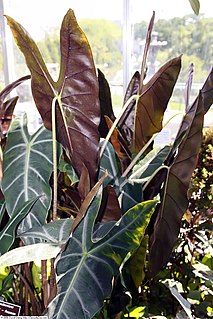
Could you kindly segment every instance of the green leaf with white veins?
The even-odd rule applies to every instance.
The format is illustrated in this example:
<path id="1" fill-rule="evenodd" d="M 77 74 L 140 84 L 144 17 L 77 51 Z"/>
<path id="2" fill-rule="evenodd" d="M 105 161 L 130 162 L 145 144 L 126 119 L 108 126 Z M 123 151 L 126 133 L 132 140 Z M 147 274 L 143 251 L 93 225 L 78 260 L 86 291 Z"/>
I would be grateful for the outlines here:
<path id="1" fill-rule="evenodd" d="M 99 231 L 94 229 L 95 222 L 101 201 L 100 191 L 89 208 L 86 215 L 73 233 L 67 244 L 65 249 L 58 257 L 56 267 L 58 290 L 57 295 L 49 307 L 49 319 L 80 318 L 88 319 L 93 317 L 102 307 L 106 298 L 110 295 L 112 287 L 112 278 L 118 274 L 120 266 L 128 253 L 135 250 L 139 245 L 144 235 L 146 227 L 148 223 L 155 207 L 157 201 L 151 201 L 140 203 L 128 211 L 118 222 L 110 223 L 110 228 L 107 223 L 101 226 L 102 238 Z M 103 228 L 107 228 L 105 232 Z"/>
<path id="2" fill-rule="evenodd" d="M 39 196 L 39 199 L 28 215 L 22 222 L 19 227 L 19 233 L 26 231 L 34 226 L 42 225 L 45 221 L 47 213 L 49 209 L 51 201 L 51 189 L 49 185 L 49 179 L 53 170 L 52 157 L 52 139 L 51 132 L 42 127 L 32 135 L 28 134 L 26 114 L 19 119 L 15 119 L 11 126 L 11 129 L 8 135 L 7 144 L 3 156 L 3 171 L 2 188 L 5 198 L 7 211 L 10 217 L 13 216 L 15 211 L 25 202 L 35 197 Z"/>
<path id="3" fill-rule="evenodd" d="M 18 225 L 21 221 L 29 212 L 35 204 L 38 199 L 39 198 L 35 198 L 33 199 L 28 201 L 14 212 L 13 216 L 10 218 L 8 222 L 0 233 L 0 244 L 1 242 L 0 249 L 0 255 L 1 255 L 7 252 L 13 243 L 15 239 L 16 235 L 15 236 L 15 231 Z"/>
<path id="4" fill-rule="evenodd" d="M 118 166 L 116 158 L 115 150 L 110 142 L 108 142 L 105 149 L 100 161 L 100 167 L 99 178 L 104 175 L 106 169 L 108 174 L 103 183 L 103 186 L 106 186 L 108 184 L 112 185 L 115 187 L 116 193 L 118 193 L 120 182 L 119 180 L 121 176 Z M 100 148 L 101 148 L 104 142 L 103 138 L 100 143 Z"/>
<path id="5" fill-rule="evenodd" d="M 20 234 L 20 237 L 25 238 L 31 238 L 42 239 L 48 242 L 49 243 L 65 243 L 68 239 L 70 234 L 70 230 L 74 221 L 69 218 L 65 219 L 60 219 L 53 221 L 50 222 L 41 226 L 37 226 L 30 229 L 26 232 Z"/>

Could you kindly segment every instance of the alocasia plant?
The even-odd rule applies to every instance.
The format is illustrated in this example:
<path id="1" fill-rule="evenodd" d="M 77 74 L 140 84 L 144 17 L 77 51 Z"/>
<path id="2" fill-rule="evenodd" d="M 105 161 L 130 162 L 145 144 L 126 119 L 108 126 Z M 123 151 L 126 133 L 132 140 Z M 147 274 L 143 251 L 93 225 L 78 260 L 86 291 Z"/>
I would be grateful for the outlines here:
<path id="1" fill-rule="evenodd" d="M 187 105 L 186 112 L 174 143 L 156 151 L 153 147 L 153 141 L 156 134 L 161 131 L 164 114 L 171 96 L 181 68 L 181 56 L 174 58 L 161 67 L 148 82 L 144 84 L 146 57 L 148 53 L 154 20 L 154 13 L 150 22 L 141 70 L 133 75 L 124 98 L 123 114 L 116 118 L 113 111 L 110 87 L 104 75 L 100 70 L 96 73 L 91 50 L 87 38 L 77 23 L 73 10 L 69 9 L 61 25 L 60 38 L 61 60 L 59 77 L 56 82 L 52 79 L 36 44 L 22 26 L 8 15 L 6 17 L 17 44 L 24 55 L 31 74 L 32 94 L 47 131 L 43 126 L 31 136 L 27 132 L 26 118 L 14 121 L 9 132 L 4 153 L 2 190 L 6 203 L 0 211 L 0 222 L 5 212 L 5 206 L 10 217 L 20 213 L 18 232 L 15 232 L 17 223 L 7 232 L 10 237 L 9 244 L 3 252 L 9 249 L 11 244 L 18 235 L 31 247 L 16 248 L 14 255 L 19 254 L 21 263 L 30 260 L 23 254 L 29 252 L 33 260 L 33 249 L 37 244 L 30 244 L 43 240 L 40 258 L 45 258 L 44 250 L 48 245 L 48 256 L 55 257 L 60 250 L 55 263 L 55 272 L 57 280 L 57 291 L 49 306 L 49 318 L 91 318 L 103 307 L 105 298 L 110 298 L 112 290 L 117 288 L 116 293 L 119 300 L 119 283 L 125 285 L 128 276 L 134 279 L 131 286 L 135 285 L 137 289 L 143 276 L 147 247 L 149 251 L 151 275 L 155 275 L 168 261 L 179 232 L 180 221 L 188 205 L 187 191 L 195 164 L 202 137 L 203 116 L 212 103 L 213 94 L 212 70 L 198 97 L 191 106 Z M 51 197 L 52 152 L 52 138 L 50 130 L 52 130 L 63 149 L 58 167 L 54 167 L 54 177 L 58 178 L 58 201 L 56 201 L 56 215 L 52 214 Z M 141 273 L 137 268 L 138 276 L 132 274 L 134 260 L 142 260 Z M 5 263 L 11 264 L 11 251 L 0 258 Z M 1 233 L 4 240 L 8 228 L 5 232 Z M 33 200 L 33 195 L 40 197 Z"/>

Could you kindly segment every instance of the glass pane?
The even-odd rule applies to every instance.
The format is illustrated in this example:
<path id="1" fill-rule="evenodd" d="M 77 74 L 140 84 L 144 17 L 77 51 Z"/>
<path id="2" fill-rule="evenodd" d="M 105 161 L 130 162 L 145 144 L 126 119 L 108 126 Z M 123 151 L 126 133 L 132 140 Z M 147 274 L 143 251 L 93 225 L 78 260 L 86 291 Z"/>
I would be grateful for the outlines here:
<path id="1" fill-rule="evenodd" d="M 117 114 L 123 102 L 123 92 L 126 88 L 131 76 L 135 70 L 140 70 L 144 44 L 148 23 L 154 10 L 156 15 L 153 36 L 147 66 L 148 66 L 147 81 L 160 66 L 170 59 L 181 54 L 183 63 L 182 70 L 169 107 L 169 111 L 182 111 L 184 107 L 184 89 L 190 63 L 194 63 L 194 77 L 191 100 L 196 96 L 213 63 L 213 47 L 212 43 L 213 29 L 213 2 L 208 0 L 200 0 L 201 6 L 199 17 L 194 14 L 188 0 L 152 0 L 148 1 L 140 0 L 125 0 L 107 1 L 93 0 L 87 1 L 79 0 L 61 1 L 39 0 L 35 1 L 23 0 L 4 0 L 4 13 L 12 17 L 17 21 L 22 24 L 36 42 L 54 79 L 58 77 L 60 59 L 59 48 L 59 31 L 63 17 L 69 8 L 73 9 L 80 25 L 86 34 L 91 46 L 96 66 L 104 73 L 110 85 L 115 110 Z M 29 73 L 23 56 L 15 44 L 8 26 L 6 26 L 6 37 L 8 58 L 9 82 Z M 17 89 L 19 100 L 20 110 L 28 111 L 32 116 L 31 97 L 30 80 Z M 0 84 L 3 89 L 3 62 L 1 53 L 0 64 Z M 37 126 L 39 120 L 37 115 L 37 119 L 32 126 Z M 208 123 L 212 121 L 212 114 L 208 119 Z"/>

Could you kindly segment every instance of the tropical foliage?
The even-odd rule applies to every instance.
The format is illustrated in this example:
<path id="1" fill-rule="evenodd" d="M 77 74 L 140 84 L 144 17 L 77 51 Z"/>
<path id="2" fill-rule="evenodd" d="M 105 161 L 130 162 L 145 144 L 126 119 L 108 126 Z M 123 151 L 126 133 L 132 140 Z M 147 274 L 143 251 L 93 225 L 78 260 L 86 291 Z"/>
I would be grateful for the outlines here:
<path id="1" fill-rule="evenodd" d="M 51 76 L 37 45 L 22 26 L 11 17 L 5 16 L 16 42 L 25 59 L 30 72 L 32 94 L 44 124 L 32 136 L 28 133 L 26 115 L 12 120 L 13 112 L 18 98 L 8 99 L 8 94 L 23 81 L 29 80 L 29 76 L 19 79 L 4 89 L 0 95 L 0 106 L 2 129 L 4 121 L 12 124 L 1 132 L 2 160 L 1 206 L 0 215 L 1 228 L 0 235 L 0 266 L 11 267 L 11 272 L 2 281 L 1 294 L 6 298 L 22 304 L 23 314 L 40 315 L 47 312 L 50 318 L 83 318 L 123 316 L 127 306 L 139 305 L 139 290 L 146 276 L 154 280 L 170 259 L 180 231 L 182 217 L 186 214 L 189 202 L 188 191 L 202 141 L 203 119 L 213 100 L 212 70 L 197 97 L 191 105 L 186 98 L 186 110 L 174 143 L 157 150 L 154 143 L 155 136 L 163 129 L 163 118 L 181 68 L 181 56 L 173 58 L 164 64 L 145 85 L 146 65 L 154 22 L 154 13 L 149 24 L 141 70 L 133 75 L 124 97 L 122 112 L 118 117 L 114 116 L 109 85 L 101 70 L 96 71 L 92 53 L 87 37 L 77 23 L 74 13 L 70 8 L 64 17 L 60 32 L 60 48 L 61 60 L 59 76 L 56 82 Z M 191 315 L 191 306 L 183 304 L 179 291 L 173 289 L 171 282 L 164 281 L 183 307 L 184 311 Z M 186 96 L 189 96 L 192 78 L 188 77 Z M 32 261 L 42 260 L 40 268 L 32 265 Z M 34 281 L 41 273 L 41 286 Z M 203 272 L 196 268 L 203 280 Z M 127 292 L 131 295 L 131 302 Z"/>

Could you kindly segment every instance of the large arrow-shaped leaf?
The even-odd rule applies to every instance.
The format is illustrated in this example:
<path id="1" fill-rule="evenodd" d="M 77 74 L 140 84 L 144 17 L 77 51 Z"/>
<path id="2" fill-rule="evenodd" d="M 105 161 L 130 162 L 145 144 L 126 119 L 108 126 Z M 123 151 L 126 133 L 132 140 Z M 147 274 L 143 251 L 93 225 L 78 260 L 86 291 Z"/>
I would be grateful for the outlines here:
<path id="1" fill-rule="evenodd" d="M 155 75 L 151 79 L 148 83 L 143 86 L 143 89 L 136 108 L 135 122 L 134 135 L 133 146 L 135 151 L 138 152 L 147 142 L 153 134 L 159 132 L 162 128 L 162 124 L 163 116 L 170 98 L 172 94 L 174 86 L 177 80 L 180 71 L 181 65 L 181 57 L 178 57 L 171 60 L 161 67 Z"/>
<path id="2" fill-rule="evenodd" d="M 37 196 L 40 196 L 38 201 L 33 207 L 31 211 L 24 220 L 19 228 L 19 232 L 23 232 L 34 226 L 44 224 L 51 201 L 51 189 L 49 185 L 49 179 L 51 175 L 53 167 L 52 162 L 52 143 L 51 132 L 42 127 L 31 136 L 28 132 L 26 114 L 19 121 L 18 117 L 12 124 L 11 129 L 8 135 L 7 143 L 5 151 L 3 155 L 3 172 L 2 189 L 5 197 L 7 210 L 9 215 L 13 216 L 15 211 L 22 206 L 24 202 Z"/>
<path id="3" fill-rule="evenodd" d="M 155 223 L 154 230 L 151 239 L 150 257 L 152 273 L 155 274 L 166 264 L 169 259 L 171 252 L 179 233 L 181 219 L 187 208 L 188 204 L 187 192 L 193 171 L 196 166 L 197 160 L 197 155 L 198 155 L 202 139 L 202 130 L 204 113 L 201 93 L 186 115 L 184 121 L 188 125 L 188 129 L 187 133 L 179 145 L 179 151 L 172 164 L 169 168 L 163 191 L 161 206 L 160 206 L 157 219 Z"/>
<path id="4" fill-rule="evenodd" d="M 110 228 L 107 223 L 102 225 L 102 227 L 93 234 L 95 219 L 100 206 L 101 197 L 99 193 L 89 209 L 84 219 L 77 227 L 57 262 L 56 270 L 58 278 L 58 292 L 56 297 L 51 304 L 49 310 L 49 318 L 53 319 L 74 318 L 83 318 L 88 319 L 93 317 L 103 305 L 104 299 L 110 295 L 112 287 L 112 277 L 116 275 L 119 271 L 119 267 L 129 251 L 134 251 L 139 245 L 143 236 L 156 202 L 152 201 L 146 202 L 139 204 L 130 210 L 116 223 L 110 223 Z"/>
<path id="5" fill-rule="evenodd" d="M 32 261 L 40 259 L 41 260 L 55 258 L 59 252 L 61 248 L 66 242 L 69 238 L 71 226 L 72 226 L 73 220 L 69 219 L 62 219 L 53 221 L 41 226 L 34 227 L 30 229 L 26 232 L 19 235 L 23 238 L 28 237 L 35 239 L 45 240 L 45 243 L 40 243 L 21 247 L 11 250 L 7 253 L 0 257 L 0 265 L 9 266 Z M 6 228 L 0 234 L 1 245 L 0 248 L 0 252 L 5 251 L 5 246 L 8 241 L 8 236 L 11 243 L 11 234 L 15 227 L 21 219 L 28 213 L 32 206 L 35 202 L 35 200 L 31 200 L 24 205 L 23 209 L 19 212 L 17 216 L 11 218 Z M 11 231 L 8 234 L 8 228 Z M 4 239 L 6 243 L 3 242 Z"/>
<path id="6" fill-rule="evenodd" d="M 32 76 L 32 91 L 36 104 L 44 123 L 45 127 L 50 129 L 52 126 L 52 101 L 56 97 L 57 138 L 62 145 L 68 149 L 74 166 L 79 176 L 81 175 L 83 165 L 87 166 L 90 176 L 92 186 L 96 181 L 99 136 L 98 127 L 100 119 L 100 115 L 98 82 L 91 51 L 89 44 L 85 35 L 77 23 L 74 13 L 70 8 L 65 16 L 62 23 L 60 37 L 61 59 L 60 73 L 58 81 L 54 82 L 49 73 L 36 44 L 22 26 L 11 18 L 7 16 L 7 20 L 18 46 L 25 56 L 26 62 Z"/>

